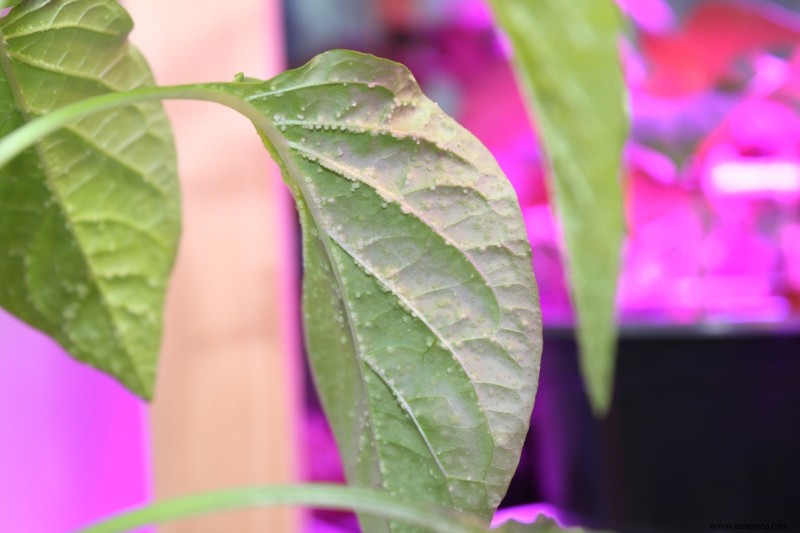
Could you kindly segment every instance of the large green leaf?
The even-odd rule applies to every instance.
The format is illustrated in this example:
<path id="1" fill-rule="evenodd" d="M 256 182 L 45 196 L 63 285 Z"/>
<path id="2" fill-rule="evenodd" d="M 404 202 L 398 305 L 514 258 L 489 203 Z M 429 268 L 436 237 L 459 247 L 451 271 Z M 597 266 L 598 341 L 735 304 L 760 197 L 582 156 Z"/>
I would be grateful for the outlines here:
<path id="1" fill-rule="evenodd" d="M 574 305 L 577 317 L 577 333 L 582 371 L 592 405 L 598 415 L 607 412 L 611 399 L 616 340 L 615 300 L 623 226 L 622 195 L 619 180 L 622 148 L 628 132 L 625 89 L 618 52 L 618 39 L 622 19 L 613 0 L 491 0 L 498 21 L 513 43 L 516 69 L 532 108 L 537 126 L 552 165 L 553 189 L 565 236 Z"/>
<path id="2" fill-rule="evenodd" d="M 179 231 L 179 201 L 172 136 L 159 103 L 146 103 L 93 115 L 51 135 L 0 169 L 0 306 L 54 338 L 75 357 L 113 375 L 139 396 L 151 396 L 161 333 L 161 321 L 166 281 L 172 265 Z M 0 21 L 0 135 L 4 136 L 33 119 L 69 103 L 95 95 L 135 88 L 152 83 L 150 72 L 141 55 L 125 40 L 133 24 L 123 9 L 114 1 L 99 0 L 39 1 L 25 1 Z"/>
<path id="3" fill-rule="evenodd" d="M 302 220 L 305 277 L 303 298 L 307 341 L 315 381 L 338 442 L 350 483 L 383 488 L 404 498 L 472 512 L 488 519 L 503 496 L 518 461 L 536 390 L 540 351 L 540 317 L 528 243 L 515 193 L 487 149 L 423 95 L 408 70 L 395 63 L 352 52 L 334 51 L 319 56 L 303 68 L 282 74 L 266 84 L 244 82 L 227 85 L 225 91 L 238 93 L 273 121 L 275 132 L 264 137 L 294 191 Z M 368 531 L 403 530 L 401 526 L 376 519 L 364 522 Z"/>

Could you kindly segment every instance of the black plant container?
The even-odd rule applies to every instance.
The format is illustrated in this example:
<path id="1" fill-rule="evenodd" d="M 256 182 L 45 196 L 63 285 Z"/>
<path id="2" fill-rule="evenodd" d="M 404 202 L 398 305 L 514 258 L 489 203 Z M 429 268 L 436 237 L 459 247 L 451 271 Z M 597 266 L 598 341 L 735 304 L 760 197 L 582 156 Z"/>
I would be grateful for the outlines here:
<path id="1" fill-rule="evenodd" d="M 766 530 L 800 531 L 800 328 L 787 326 L 698 326 L 679 327 L 625 326 L 621 333 L 612 410 L 603 421 L 592 418 L 578 372 L 575 345 L 568 327 L 546 330 L 539 391 L 522 462 L 503 506 L 546 501 L 561 509 L 566 522 L 627 533 L 671 533 L 712 530 L 713 524 L 730 524 L 731 528 L 764 525 Z"/>

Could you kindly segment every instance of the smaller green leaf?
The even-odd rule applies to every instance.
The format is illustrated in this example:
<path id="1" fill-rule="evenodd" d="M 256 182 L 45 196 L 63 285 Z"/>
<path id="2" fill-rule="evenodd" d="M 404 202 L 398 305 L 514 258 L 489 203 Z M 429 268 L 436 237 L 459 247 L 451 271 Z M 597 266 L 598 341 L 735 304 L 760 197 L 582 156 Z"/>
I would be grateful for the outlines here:
<path id="1" fill-rule="evenodd" d="M 610 407 L 616 344 L 615 298 L 624 225 L 621 187 L 619 181 L 622 150 L 627 134 L 626 94 L 617 44 L 623 18 L 612 0 L 491 0 L 498 21 L 508 34 L 514 46 L 515 64 L 552 166 L 552 188 L 564 231 L 580 355 L 580 364 L 590 401 L 596 413 L 603 414 Z"/>
<path id="2" fill-rule="evenodd" d="M 176 250 L 180 222 L 178 182 L 171 131 L 162 107 L 156 101 L 118 108 L 83 118 L 46 137 L 0 169 L 0 306 L 50 336 L 75 358 L 111 374 L 136 394 L 149 399 L 153 388 L 162 327 L 161 320 L 167 281 Z M 133 23 L 116 0 L 77 0 L 62 2 L 25 1 L 0 20 L 0 137 L 5 137 L 53 111 L 94 96 L 114 94 L 152 84 L 152 76 L 142 56 L 126 42 Z"/>

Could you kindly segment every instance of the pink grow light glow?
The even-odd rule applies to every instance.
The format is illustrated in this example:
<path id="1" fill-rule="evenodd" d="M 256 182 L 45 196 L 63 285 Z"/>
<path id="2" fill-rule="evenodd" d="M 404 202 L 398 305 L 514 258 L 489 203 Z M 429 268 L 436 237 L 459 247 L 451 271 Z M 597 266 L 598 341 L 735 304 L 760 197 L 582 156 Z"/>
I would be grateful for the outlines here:
<path id="1" fill-rule="evenodd" d="M 562 528 L 566 527 L 561 518 L 559 510 L 553 505 L 546 503 L 537 503 L 500 509 L 496 513 L 491 523 L 491 528 L 497 528 L 510 521 L 514 521 L 525 524 L 532 524 L 541 516 L 552 519 Z"/>
<path id="2" fill-rule="evenodd" d="M 712 167 L 711 172 L 711 183 L 717 192 L 737 194 L 766 192 L 779 193 L 800 193 L 800 164 L 793 161 L 756 161 L 751 162 L 739 161 L 730 161 L 722 162 Z"/>
<path id="3" fill-rule="evenodd" d="M 622 10 L 635 21 L 638 26 L 650 32 L 659 33 L 668 31 L 674 26 L 675 18 L 669 5 L 663 0 L 617 0 L 617 3 Z"/>
<path id="4" fill-rule="evenodd" d="M 148 439 L 145 404 L 112 379 L 83 364 L 76 362 L 45 336 L 0 310 L 0 385 L 7 401 L 0 403 L 0 426 L 6 430 L 0 442 L 0 532 L 64 533 L 125 508 L 145 502 L 150 496 Z"/>

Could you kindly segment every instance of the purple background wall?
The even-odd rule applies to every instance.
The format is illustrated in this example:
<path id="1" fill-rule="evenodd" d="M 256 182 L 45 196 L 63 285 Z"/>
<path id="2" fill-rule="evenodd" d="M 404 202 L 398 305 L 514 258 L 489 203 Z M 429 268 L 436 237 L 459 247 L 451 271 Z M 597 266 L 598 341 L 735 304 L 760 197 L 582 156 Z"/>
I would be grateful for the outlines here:
<path id="1" fill-rule="evenodd" d="M 110 513 L 144 501 L 148 495 L 146 429 L 145 404 L 124 390 L 118 383 L 87 366 L 73 361 L 51 340 L 0 310 L 0 518 L 0 531 L 17 532 L 64 533 Z"/>

